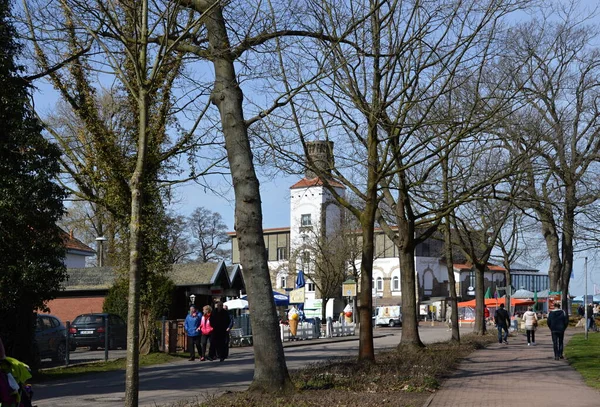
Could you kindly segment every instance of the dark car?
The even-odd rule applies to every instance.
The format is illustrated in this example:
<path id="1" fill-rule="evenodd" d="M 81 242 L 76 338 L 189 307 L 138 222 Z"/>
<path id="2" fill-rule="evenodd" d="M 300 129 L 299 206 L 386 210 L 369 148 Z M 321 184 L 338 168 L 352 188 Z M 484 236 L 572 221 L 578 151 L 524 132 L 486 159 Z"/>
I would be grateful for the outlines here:
<path id="1" fill-rule="evenodd" d="M 56 362 L 64 362 L 66 355 L 66 328 L 58 318 L 54 316 L 45 314 L 39 314 L 37 317 L 35 336 L 36 344 L 40 359 L 50 358 Z"/>
<path id="2" fill-rule="evenodd" d="M 108 345 L 109 349 L 126 348 L 126 342 L 127 332 L 126 325 L 122 318 L 114 314 L 98 313 L 78 315 L 72 322 L 69 332 L 69 340 L 71 349 L 78 347 L 90 347 L 90 350 L 95 350 L 100 347 L 105 348 L 105 322 L 108 317 Z"/>

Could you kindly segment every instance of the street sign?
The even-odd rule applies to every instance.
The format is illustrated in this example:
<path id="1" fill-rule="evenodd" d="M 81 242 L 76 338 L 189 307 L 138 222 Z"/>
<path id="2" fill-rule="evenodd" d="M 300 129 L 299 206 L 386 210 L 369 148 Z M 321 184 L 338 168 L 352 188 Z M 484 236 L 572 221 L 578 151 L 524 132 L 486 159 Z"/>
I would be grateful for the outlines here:
<path id="1" fill-rule="evenodd" d="M 342 296 L 349 297 L 355 297 L 357 294 L 357 288 L 356 290 L 357 285 L 355 281 L 353 280 L 348 280 L 343 282 L 342 291 Z"/>
<path id="2" fill-rule="evenodd" d="M 301 304 L 305 302 L 305 288 L 303 287 L 301 288 L 295 289 L 290 291 L 289 294 L 289 303 L 292 304 Z"/>

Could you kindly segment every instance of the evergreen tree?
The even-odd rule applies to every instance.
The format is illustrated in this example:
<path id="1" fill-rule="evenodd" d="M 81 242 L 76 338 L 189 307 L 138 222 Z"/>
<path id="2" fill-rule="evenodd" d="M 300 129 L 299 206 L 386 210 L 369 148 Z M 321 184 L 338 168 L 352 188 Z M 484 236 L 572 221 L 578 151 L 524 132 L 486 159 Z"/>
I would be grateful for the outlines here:
<path id="1" fill-rule="evenodd" d="M 7 349 L 8 354 L 31 364 L 35 362 L 34 339 L 35 310 L 44 308 L 46 302 L 54 297 L 66 275 L 66 270 L 63 262 L 65 251 L 61 233 L 57 223 L 63 213 L 64 191 L 53 181 L 59 173 L 59 149 L 46 140 L 28 102 L 30 97 L 28 84 L 19 76 L 21 69 L 15 61 L 20 50 L 14 39 L 15 32 L 10 20 L 9 0 L 0 0 L 0 333 Z"/>

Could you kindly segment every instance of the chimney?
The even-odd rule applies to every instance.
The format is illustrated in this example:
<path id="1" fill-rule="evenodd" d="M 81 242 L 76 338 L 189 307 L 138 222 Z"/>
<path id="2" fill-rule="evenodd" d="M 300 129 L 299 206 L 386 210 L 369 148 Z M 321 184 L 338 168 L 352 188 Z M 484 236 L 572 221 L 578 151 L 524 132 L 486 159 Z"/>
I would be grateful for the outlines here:
<path id="1" fill-rule="evenodd" d="M 74 232 L 72 228 L 70 231 L 69 229 L 69 237 L 70 239 L 74 239 Z"/>
<path id="2" fill-rule="evenodd" d="M 331 141 L 326 141 L 318 140 L 307 143 L 307 154 L 312 158 L 313 166 L 323 172 L 327 178 L 331 178 L 331 172 L 334 167 L 334 160 L 333 151 L 334 143 Z M 310 164 L 308 158 L 306 160 L 306 167 L 305 176 L 308 180 L 317 177 L 317 173 L 310 168 Z"/>

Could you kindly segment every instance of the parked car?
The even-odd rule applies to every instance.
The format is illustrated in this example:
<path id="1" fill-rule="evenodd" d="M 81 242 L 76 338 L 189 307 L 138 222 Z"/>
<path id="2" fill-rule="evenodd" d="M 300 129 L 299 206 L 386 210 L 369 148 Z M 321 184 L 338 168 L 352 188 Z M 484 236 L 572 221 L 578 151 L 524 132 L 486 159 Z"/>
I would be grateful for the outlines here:
<path id="1" fill-rule="evenodd" d="M 58 318 L 52 315 L 44 314 L 38 314 L 37 317 L 35 336 L 36 343 L 40 359 L 50 358 L 56 362 L 64 362 L 66 355 L 66 328 Z"/>
<path id="2" fill-rule="evenodd" d="M 108 317 L 108 345 L 109 349 L 126 348 L 126 342 L 127 332 L 126 325 L 122 318 L 115 314 L 99 313 L 94 313 L 90 314 L 83 314 L 76 317 L 71 324 L 69 332 L 69 340 L 71 349 L 78 347 L 90 347 L 90 350 L 95 350 L 100 347 L 105 348 L 105 322 Z"/>

